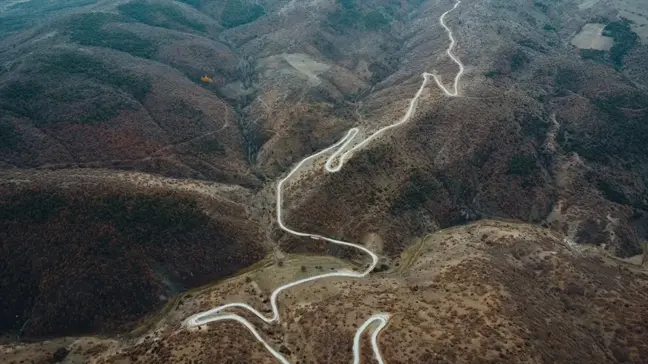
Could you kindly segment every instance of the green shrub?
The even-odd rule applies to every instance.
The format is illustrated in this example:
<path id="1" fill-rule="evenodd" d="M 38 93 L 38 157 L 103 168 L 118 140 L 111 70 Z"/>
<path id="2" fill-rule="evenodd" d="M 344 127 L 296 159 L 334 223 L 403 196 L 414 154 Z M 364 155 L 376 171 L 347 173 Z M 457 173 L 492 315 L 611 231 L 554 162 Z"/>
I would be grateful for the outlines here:
<path id="1" fill-rule="evenodd" d="M 221 14 L 221 25 L 227 28 L 231 28 L 252 22 L 265 14 L 264 8 L 259 5 L 246 3 L 244 0 L 227 0 L 224 8 Z"/>
<path id="2" fill-rule="evenodd" d="M 490 71 L 486 73 L 485 72 L 485 76 L 489 78 L 494 78 L 501 75 L 502 74 L 498 71 Z"/>
<path id="3" fill-rule="evenodd" d="M 509 60 L 511 71 L 514 72 L 520 69 L 530 61 L 529 57 L 521 50 L 519 49 L 510 56 Z"/>
<path id="4" fill-rule="evenodd" d="M 532 175 L 536 171 L 537 167 L 536 161 L 533 155 L 525 154 L 514 156 L 509 162 L 506 174 L 512 175 L 516 175 L 522 177 L 526 177 Z"/>
<path id="5" fill-rule="evenodd" d="M 543 13 L 547 13 L 549 8 L 546 4 L 536 1 L 535 3 L 534 1 L 534 6 L 540 9 Z"/>
<path id="6" fill-rule="evenodd" d="M 582 49 L 581 48 L 580 53 L 581 58 L 589 60 L 593 60 L 599 62 L 603 62 L 607 61 L 606 56 L 606 52 L 601 50 L 587 49 Z"/>
<path id="7" fill-rule="evenodd" d="M 629 20 L 622 18 L 622 20 L 617 22 L 612 22 L 606 25 L 603 32 L 603 35 L 612 37 L 614 39 L 614 43 L 610 51 L 610 58 L 617 69 L 621 69 L 623 66 L 623 58 L 637 43 L 639 39 L 636 33 L 633 32 L 630 27 L 631 22 Z"/>
<path id="8" fill-rule="evenodd" d="M 225 149 L 217 140 L 213 139 L 209 139 L 211 140 L 206 140 L 200 144 L 199 148 L 202 152 L 206 153 L 210 153 L 221 154 L 226 151 L 225 150 Z"/>
<path id="9" fill-rule="evenodd" d="M 620 204 L 630 204 L 630 202 L 623 192 L 619 191 L 614 185 L 604 180 L 600 180 L 597 184 L 598 189 L 599 189 L 607 200 Z"/>

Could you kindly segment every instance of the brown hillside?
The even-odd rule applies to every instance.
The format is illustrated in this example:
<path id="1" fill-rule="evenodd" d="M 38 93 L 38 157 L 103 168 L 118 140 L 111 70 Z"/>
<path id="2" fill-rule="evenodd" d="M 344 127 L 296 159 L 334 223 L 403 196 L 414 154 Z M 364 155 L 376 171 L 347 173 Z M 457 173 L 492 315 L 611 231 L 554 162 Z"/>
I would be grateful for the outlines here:
<path id="1" fill-rule="evenodd" d="M 212 201 L 209 205 L 210 215 L 205 212 L 203 203 L 196 202 L 196 195 L 165 190 L 139 192 L 130 188 L 77 186 L 61 189 L 31 187 L 19 188 L 5 186 L 0 193 L 0 237 L 3 260 L 0 281 L 1 296 L 5 298 L 0 313 L 3 332 L 18 332 L 27 337 L 99 332 L 123 331 L 133 327 L 140 319 L 161 306 L 172 296 L 183 290 L 227 276 L 254 263 L 263 257 L 265 249 L 261 244 L 261 236 L 257 227 L 229 203 Z"/>
<path id="2" fill-rule="evenodd" d="M 526 225 L 484 221 L 461 227 L 443 230 L 421 240 L 399 259 L 399 267 L 361 280 L 327 280 L 311 283 L 281 295 L 282 324 L 277 326 L 258 325 L 263 335 L 292 362 L 316 362 L 343 363 L 351 361 L 351 343 L 356 327 L 375 312 L 389 312 L 394 315 L 378 339 L 385 362 L 393 363 L 505 363 L 538 362 L 601 363 L 642 362 L 648 351 L 644 338 L 648 333 L 646 307 L 648 275 L 631 265 L 585 251 L 575 250 L 550 230 Z M 183 304 L 143 342 L 135 344 L 95 339 L 79 339 L 65 345 L 70 351 L 70 358 L 97 363 L 162 362 L 187 363 L 215 360 L 220 363 L 249 362 L 276 363 L 247 330 L 232 322 L 219 322 L 188 330 L 176 331 L 182 319 L 193 312 L 235 299 L 249 302 L 260 308 L 267 307 L 262 301 L 273 289 L 266 284 L 269 272 L 277 277 L 289 275 L 303 264 L 310 275 L 324 260 L 302 257 L 279 267 L 263 268 L 185 298 Z M 48 349 L 17 349 L 2 359 L 46 357 Z M 362 362 L 371 362 L 371 347 L 366 339 L 362 346 Z"/>

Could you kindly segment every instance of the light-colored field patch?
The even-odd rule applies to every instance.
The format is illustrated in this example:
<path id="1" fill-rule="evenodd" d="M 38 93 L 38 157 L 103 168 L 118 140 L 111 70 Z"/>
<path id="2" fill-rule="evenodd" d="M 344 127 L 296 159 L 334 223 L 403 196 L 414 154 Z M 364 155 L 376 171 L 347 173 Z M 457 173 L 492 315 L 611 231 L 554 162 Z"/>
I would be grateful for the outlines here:
<path id="1" fill-rule="evenodd" d="M 584 25 L 580 32 L 573 38 L 571 43 L 575 46 L 581 49 L 591 49 L 609 51 L 613 44 L 613 38 L 602 35 L 602 32 L 605 27 L 605 24 L 594 23 L 590 23 Z"/>
<path id="2" fill-rule="evenodd" d="M 318 62 L 313 59 L 308 55 L 304 54 L 290 54 L 284 53 L 277 55 L 271 56 L 261 60 L 260 65 L 266 69 L 265 75 L 270 77 L 278 75 L 292 75 L 303 78 L 305 75 L 310 86 L 318 86 L 321 82 L 319 75 L 329 70 L 331 66 L 327 64 Z"/>
<path id="3" fill-rule="evenodd" d="M 314 60 L 310 56 L 303 54 L 283 54 L 284 59 L 293 67 L 297 70 L 305 75 L 309 78 L 309 82 L 314 86 L 318 85 L 321 81 L 319 80 L 318 76 L 326 71 L 332 67 L 328 64 L 320 63 Z"/>
<path id="4" fill-rule="evenodd" d="M 581 0 L 578 6 L 580 10 L 586 10 L 605 3 L 605 6 L 609 6 L 617 11 L 618 16 L 629 20 L 632 22 L 631 27 L 634 32 L 638 35 L 644 44 L 648 41 L 648 1 L 642 0 L 611 0 L 604 2 L 600 0 Z M 575 44 L 573 44 L 580 48 L 585 48 Z M 598 49 L 600 48 L 589 48 L 587 49 Z"/>

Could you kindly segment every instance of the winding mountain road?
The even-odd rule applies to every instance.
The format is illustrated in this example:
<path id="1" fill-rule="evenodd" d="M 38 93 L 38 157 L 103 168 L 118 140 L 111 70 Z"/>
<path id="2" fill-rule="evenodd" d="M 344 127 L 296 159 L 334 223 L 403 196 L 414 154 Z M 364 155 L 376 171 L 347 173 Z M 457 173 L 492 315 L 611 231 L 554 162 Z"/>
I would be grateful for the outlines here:
<path id="1" fill-rule="evenodd" d="M 431 76 L 445 95 L 451 97 L 456 97 L 458 93 L 458 83 L 464 71 L 464 66 L 452 52 L 456 43 L 451 30 L 445 23 L 445 16 L 459 6 L 460 1 L 456 1 L 453 7 L 441 15 L 439 22 L 446 30 L 450 39 L 450 44 L 446 52 L 451 59 L 459 66 L 459 71 L 454 79 L 452 90 L 446 88 L 436 74 L 423 73 L 423 80 L 416 94 L 410 101 L 406 114 L 396 123 L 383 127 L 349 149 L 348 148 L 359 132 L 358 128 L 351 128 L 344 137 L 334 144 L 325 149 L 303 159 L 282 179 L 277 183 L 276 208 L 276 219 L 280 228 L 290 234 L 301 237 L 308 237 L 315 240 L 325 240 L 331 243 L 355 248 L 369 255 L 372 263 L 361 273 L 345 270 L 312 276 L 285 284 L 275 289 L 271 294 L 270 301 L 272 312 L 272 316 L 265 316 L 260 312 L 246 303 L 238 302 L 225 304 L 209 310 L 192 315 L 184 321 L 183 326 L 188 328 L 202 325 L 212 322 L 231 320 L 241 323 L 251 332 L 258 341 L 262 343 L 271 354 L 283 364 L 291 363 L 281 354 L 277 351 L 263 338 L 249 321 L 239 315 L 230 313 L 223 313 L 224 310 L 235 307 L 245 309 L 267 323 L 279 323 L 280 317 L 277 302 L 278 295 L 285 290 L 301 284 L 321 279 L 334 277 L 355 278 L 364 278 L 374 269 L 378 262 L 378 256 L 370 250 L 361 245 L 330 238 L 320 235 L 296 231 L 285 225 L 282 215 L 283 187 L 286 182 L 301 169 L 310 162 L 323 155 L 331 153 L 325 164 L 325 170 L 331 174 L 341 170 L 345 161 L 349 159 L 353 153 L 363 147 L 386 131 L 396 127 L 410 120 L 415 111 L 417 103 Z M 380 364 L 384 364 L 378 343 L 378 335 L 387 325 L 390 317 L 389 313 L 376 313 L 370 317 L 357 329 L 353 341 L 353 364 L 360 364 L 360 341 L 363 333 L 368 330 L 372 325 L 377 324 L 371 335 L 371 343 L 376 361 Z"/>
<path id="2" fill-rule="evenodd" d="M 447 14 L 456 9 L 461 2 L 458 0 L 451 9 L 445 12 L 440 16 L 439 21 L 440 25 L 445 29 L 451 42 L 449 46 L 446 51 L 447 55 L 451 58 L 453 62 L 457 64 L 459 68 L 459 70 L 454 79 L 452 91 L 450 91 L 444 86 L 439 78 L 436 74 L 432 74 L 433 77 L 439 88 L 443 91 L 445 95 L 450 97 L 454 97 L 458 96 L 458 87 L 459 81 L 461 77 L 464 73 L 464 66 L 458 58 L 457 58 L 452 51 L 456 43 L 452 31 L 446 24 L 444 20 Z M 426 73 L 423 75 L 431 75 Z"/>

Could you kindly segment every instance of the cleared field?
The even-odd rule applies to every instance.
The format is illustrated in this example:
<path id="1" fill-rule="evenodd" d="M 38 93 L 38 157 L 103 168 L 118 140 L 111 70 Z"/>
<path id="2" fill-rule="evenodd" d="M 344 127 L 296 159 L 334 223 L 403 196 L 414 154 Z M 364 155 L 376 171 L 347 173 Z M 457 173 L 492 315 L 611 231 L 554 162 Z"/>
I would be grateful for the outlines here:
<path id="1" fill-rule="evenodd" d="M 601 35 L 606 24 L 590 23 L 583 26 L 582 30 L 572 40 L 573 45 L 581 49 L 591 49 L 609 51 L 613 44 L 613 38 Z"/>
<path id="2" fill-rule="evenodd" d="M 604 2 L 600 0 L 580 0 L 578 7 L 582 10 L 586 10 L 600 6 L 610 7 L 617 11 L 618 16 L 625 18 L 633 22 L 632 29 L 640 38 L 645 45 L 648 40 L 648 3 L 644 0 L 613 0 L 608 2 Z M 576 47 L 583 48 L 581 46 L 574 44 Z M 598 48 L 589 48 L 592 49 L 604 49 Z"/>
<path id="3" fill-rule="evenodd" d="M 305 54 L 285 54 L 271 56 L 264 59 L 259 62 L 262 67 L 266 69 L 265 72 L 266 76 L 281 75 L 293 75 L 291 76 L 306 78 L 310 86 L 317 86 L 322 82 L 318 76 L 331 68 L 331 66 L 323 63 L 317 62 L 309 56 Z"/>

